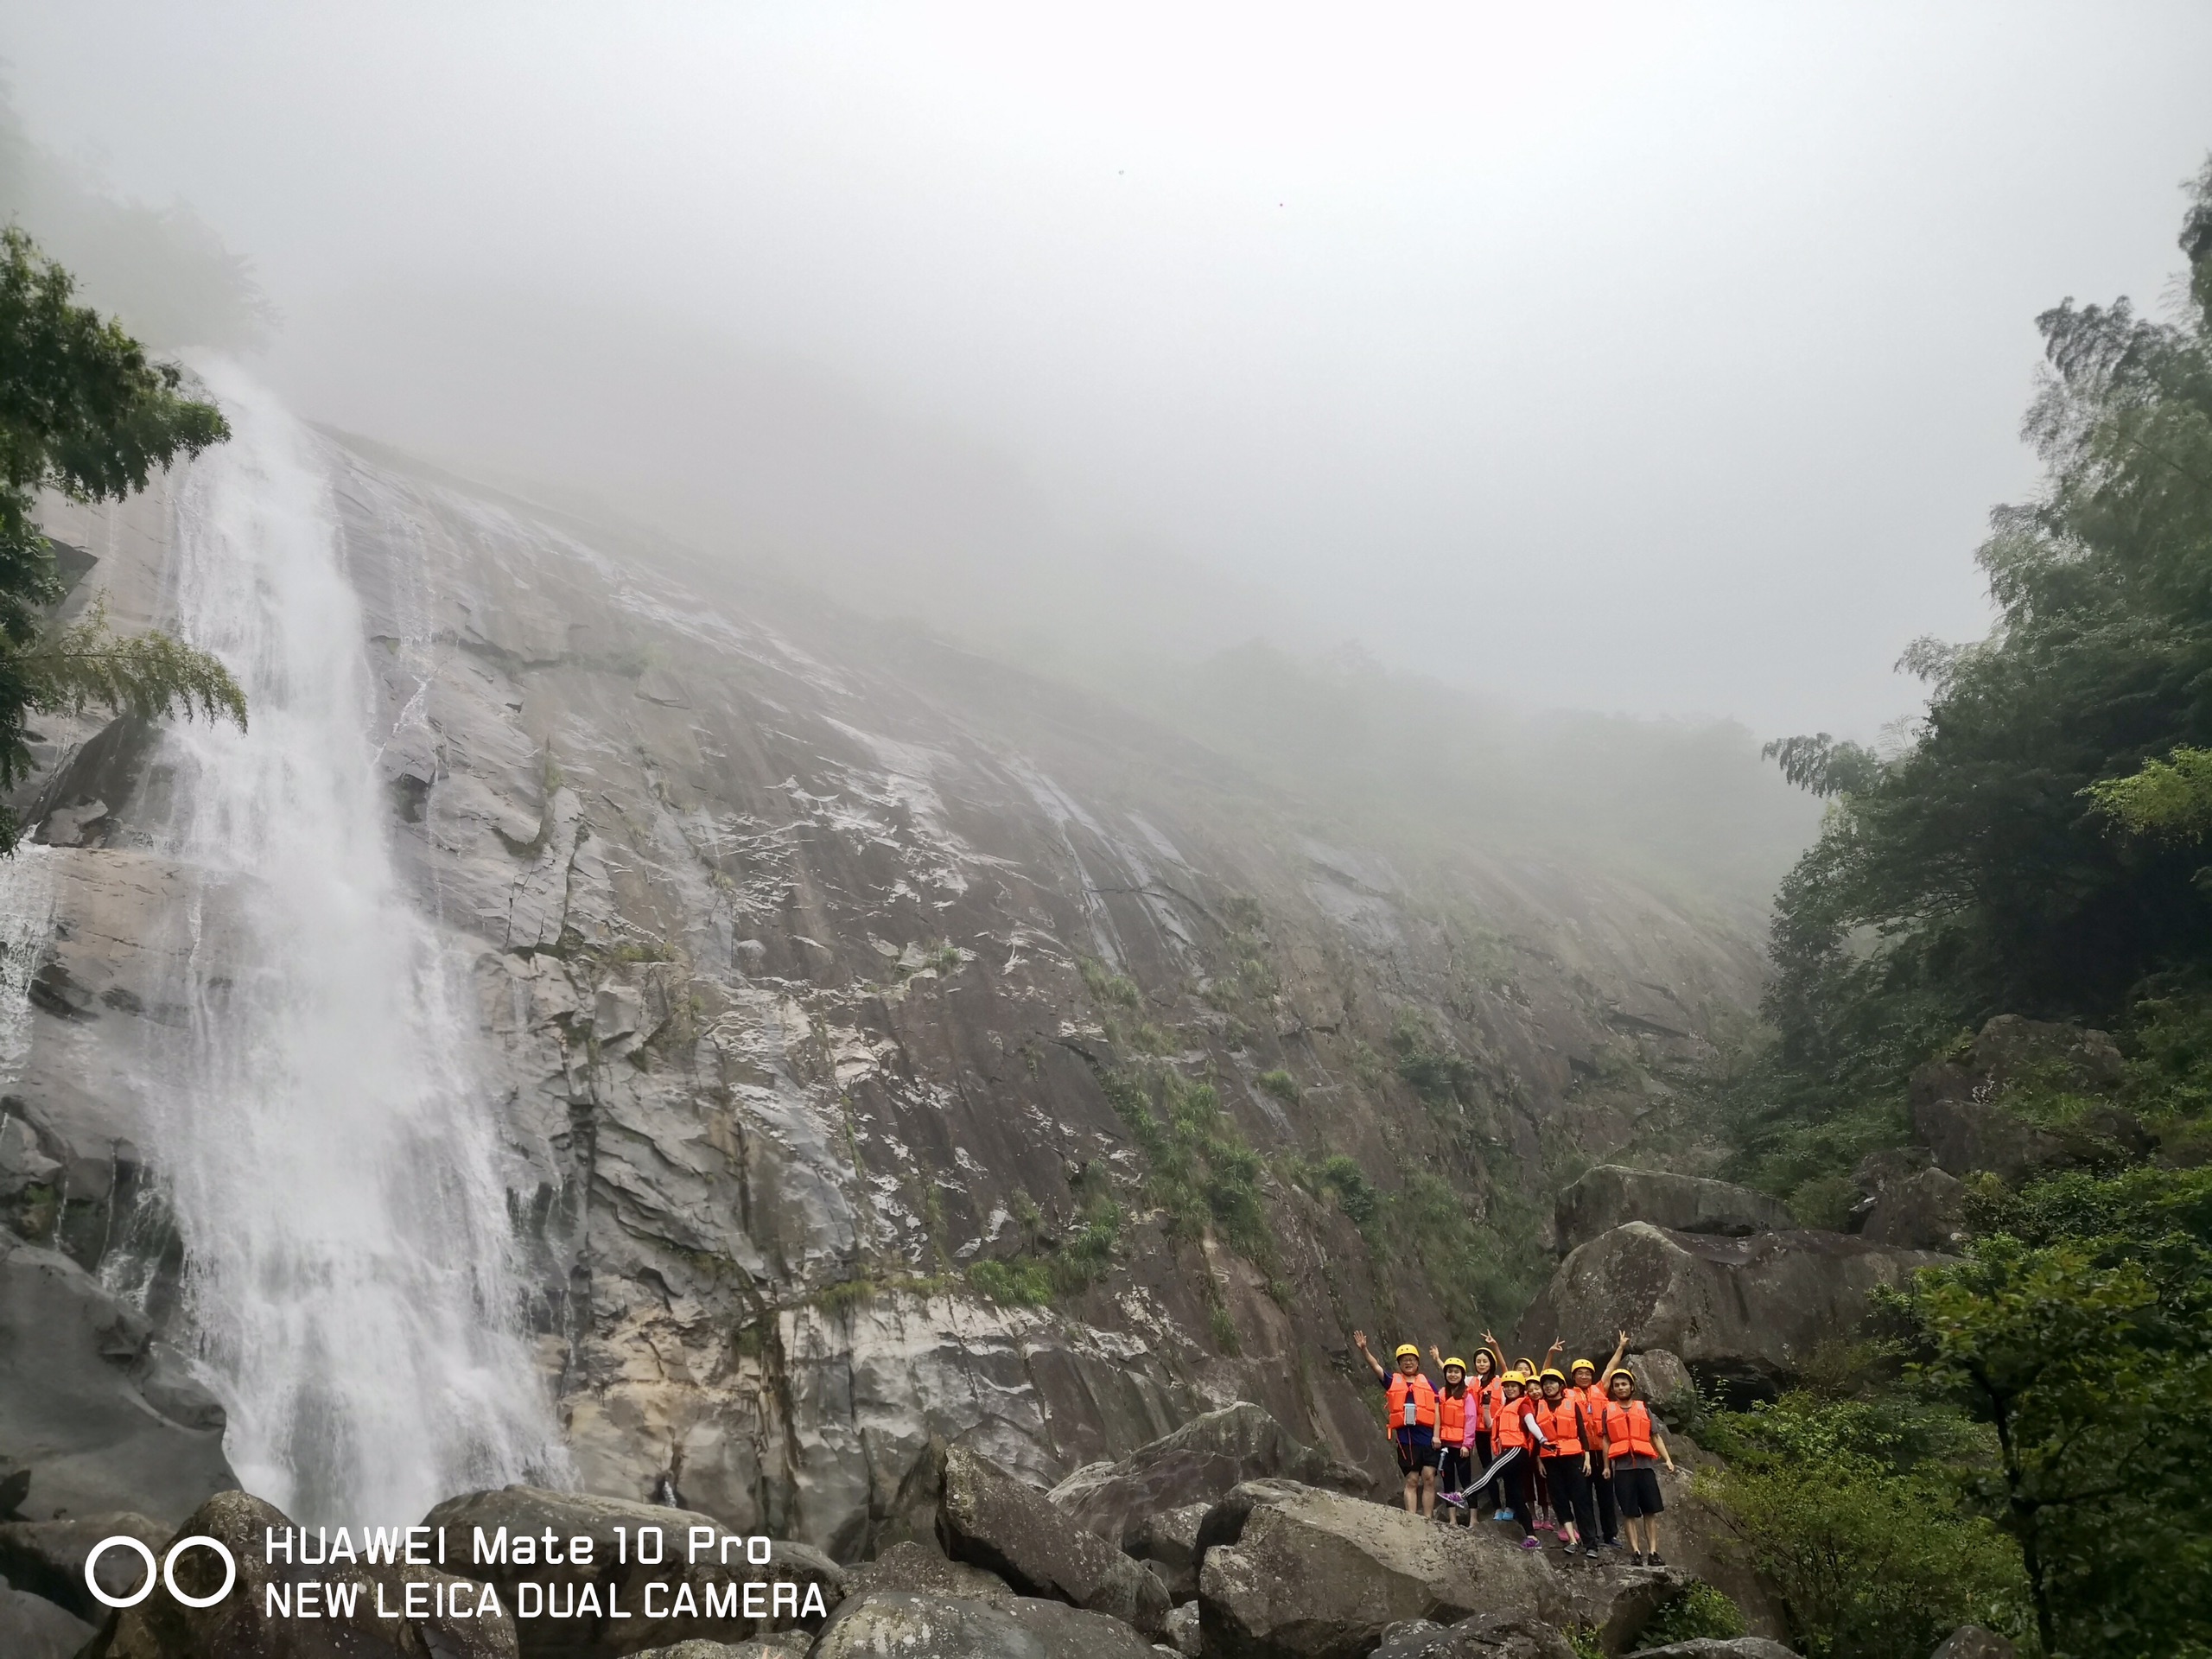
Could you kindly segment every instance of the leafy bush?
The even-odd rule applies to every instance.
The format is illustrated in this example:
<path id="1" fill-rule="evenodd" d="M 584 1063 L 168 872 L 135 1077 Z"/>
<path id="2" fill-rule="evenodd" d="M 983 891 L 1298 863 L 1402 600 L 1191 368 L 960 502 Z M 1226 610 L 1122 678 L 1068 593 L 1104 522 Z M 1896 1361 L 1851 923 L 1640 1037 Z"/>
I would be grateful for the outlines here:
<path id="1" fill-rule="evenodd" d="M 1294 1077 L 1287 1070 L 1278 1068 L 1261 1072 L 1255 1080 L 1260 1089 L 1287 1104 L 1296 1104 L 1300 1098 L 1301 1090 Z"/>
<path id="2" fill-rule="evenodd" d="M 1955 1627 L 1968 1621 L 2019 1634 L 2025 1623 L 2026 1588 L 2017 1548 L 1986 1518 L 1961 1515 L 1955 1489 L 1937 1476 L 1891 1474 L 1870 1462 L 1838 1457 L 1824 1463 L 1732 1469 L 1699 1478 L 1730 1517 L 1751 1564 L 1777 1586 L 1798 1645 L 1812 1659 L 1923 1659 Z"/>
<path id="3" fill-rule="evenodd" d="M 1382 1205 L 1384 1240 L 1388 1255 L 1418 1267 L 1438 1296 L 1452 1330 L 1470 1332 L 1500 1324 L 1528 1304 L 1548 1267 L 1533 1244 L 1536 1229 L 1527 1216 L 1477 1217 L 1470 1198 L 1431 1170 L 1417 1168 L 1408 1173 L 1402 1188 Z"/>
<path id="4" fill-rule="evenodd" d="M 1221 1106 L 1214 1087 L 1185 1079 L 1171 1064 L 1109 1072 L 1101 1077 L 1105 1094 L 1146 1154 L 1147 1195 L 1165 1213 L 1170 1236 L 1196 1240 L 1211 1229 L 1246 1258 L 1264 1265 L 1273 1259 L 1273 1242 L 1257 1186 L 1262 1164 Z"/>
<path id="5" fill-rule="evenodd" d="M 1381 1212 L 1381 1197 L 1357 1163 L 1347 1155 L 1335 1154 L 1322 1162 L 1316 1173 L 1320 1184 L 1334 1192 L 1345 1215 L 1364 1236 L 1373 1228 Z"/>
<path id="6" fill-rule="evenodd" d="M 1041 1306 L 1081 1294 L 1110 1268 L 1120 1231 L 1122 1211 L 1107 1192 L 1095 1190 L 1084 1203 L 1081 1226 L 1056 1245 L 1039 1243 L 1043 1217 L 1025 1192 L 1016 1194 L 1014 1210 L 1031 1245 L 1014 1257 L 976 1261 L 966 1271 L 970 1287 L 993 1301 L 1021 1306 Z M 1079 1198 L 1090 1183 L 1077 1187 Z"/>
<path id="7" fill-rule="evenodd" d="M 1392 1040 L 1396 1071 L 1427 1104 L 1433 1106 L 1472 1103 L 1478 1076 L 1475 1067 L 1465 1059 L 1435 1046 L 1433 1033 L 1423 1018 L 1412 1009 L 1402 1012 L 1393 1031 Z"/>
<path id="8" fill-rule="evenodd" d="M 1725 1592 L 1701 1580 L 1693 1580 L 1687 1589 L 1660 1609 L 1638 1636 L 1636 1645 L 1638 1650 L 1699 1639 L 1731 1640 L 1746 1634 L 1748 1625 L 1739 1607 Z"/>
<path id="9" fill-rule="evenodd" d="M 1037 1257 L 1018 1257 L 1008 1260 L 986 1259 L 973 1262 L 968 1269 L 968 1279 L 976 1292 L 989 1300 L 1008 1305 L 1041 1306 L 1052 1301 L 1054 1287 L 1050 1264 Z"/>
<path id="10" fill-rule="evenodd" d="M 2181 1651 L 2212 1627 L 2212 1503 L 2202 1475 L 2212 1457 L 2212 1174 L 2145 1167 L 2101 1179 L 2076 1173 L 2039 1183 L 2009 1202 L 1983 1188 L 1976 1209 L 2012 1229 L 1977 1241 L 1967 1262 L 1922 1274 L 1911 1302 L 1923 1339 L 1916 1379 L 1993 1426 L 1998 1454 L 1969 1478 L 1968 1490 L 2020 1544 L 2045 1650 L 2096 1656 Z"/>
<path id="11" fill-rule="evenodd" d="M 1094 997 L 1103 1002 L 1132 1009 L 1141 1006 L 1141 992 L 1135 982 L 1126 976 L 1116 974 L 1096 959 L 1086 957 L 1079 962 L 1079 971 L 1084 983 Z"/>
<path id="12" fill-rule="evenodd" d="M 1922 641 L 1902 663 L 1929 683 L 1929 709 L 1911 744 L 1888 758 L 1817 736 L 1775 746 L 1787 775 L 1833 801 L 1821 833 L 1777 893 L 1770 953 L 1777 970 L 1764 1006 L 1779 1036 L 1764 1077 L 1746 1098 L 1747 1169 L 1801 1138 L 1807 1123 L 1839 1122 L 1873 1106 L 1893 1117 L 1910 1069 L 1955 1031 L 2005 1012 L 2113 1022 L 2148 980 L 2183 982 L 2212 969 L 2212 872 L 2202 838 L 2212 706 L 2202 692 L 2212 666 L 2212 165 L 2196 180 L 2179 241 L 2190 264 L 2188 299 L 2172 322 L 2144 321 L 2128 305 L 2061 305 L 2037 318 L 2050 367 L 2026 424 L 2045 469 L 2031 504 L 2000 510 L 1978 556 L 1999 618 L 1988 639 L 1963 647 Z M 1798 1167 L 1781 1191 L 1825 1168 Z M 1848 1167 L 1840 1145 L 1825 1170 Z"/>

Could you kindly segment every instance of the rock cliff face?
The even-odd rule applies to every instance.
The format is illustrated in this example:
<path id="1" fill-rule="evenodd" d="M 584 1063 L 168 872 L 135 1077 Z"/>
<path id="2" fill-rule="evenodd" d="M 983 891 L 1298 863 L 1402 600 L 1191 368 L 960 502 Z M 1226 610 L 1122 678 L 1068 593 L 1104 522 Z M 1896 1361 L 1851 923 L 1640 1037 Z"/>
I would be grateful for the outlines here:
<path id="1" fill-rule="evenodd" d="M 1603 1157 L 1630 1133 L 1651 1066 L 1689 1059 L 1758 990 L 1750 919 L 1694 912 L 1615 876 L 1470 848 L 1421 858 L 1344 841 L 1214 756 L 1091 700 L 621 532 L 586 526 L 334 440 L 323 443 L 347 574 L 364 602 L 378 690 L 372 723 L 393 837 L 415 899 L 474 965 L 486 1068 L 509 1157 L 509 1208 L 531 1262 L 531 1323 L 581 1484 L 607 1496 L 665 1500 L 852 1555 L 867 1548 L 931 1437 L 966 1434 L 995 1461 L 1045 1481 L 1152 1440 L 1205 1409 L 1248 1397 L 1334 1454 L 1380 1465 L 1370 1391 L 1343 1358 L 1348 1326 L 1382 1320 L 1442 1341 L 1445 1255 L 1424 1254 L 1416 1204 L 1388 1206 L 1417 1173 L 1441 1179 L 1475 1220 L 1535 1215 L 1560 1156 Z M 25 1243 L 64 1251 L 188 1349 L 155 1192 L 133 1029 L 168 1019 L 145 957 L 165 939 L 213 950 L 193 873 L 149 855 L 145 825 L 171 784 L 161 741 L 55 721 L 31 785 L 59 892 L 10 924 L 10 1090 L 0 1115 L 0 1208 Z M 73 602 L 100 588 L 123 622 L 162 618 L 168 494 L 105 513 L 56 507 L 48 529 L 99 559 Z M 103 1491 L 112 1504 L 179 1516 L 184 1497 Z M 1397 1265 L 1381 1270 L 1370 1243 L 1402 1211 Z M 35 1467 L 24 1513 L 48 1514 Z"/>

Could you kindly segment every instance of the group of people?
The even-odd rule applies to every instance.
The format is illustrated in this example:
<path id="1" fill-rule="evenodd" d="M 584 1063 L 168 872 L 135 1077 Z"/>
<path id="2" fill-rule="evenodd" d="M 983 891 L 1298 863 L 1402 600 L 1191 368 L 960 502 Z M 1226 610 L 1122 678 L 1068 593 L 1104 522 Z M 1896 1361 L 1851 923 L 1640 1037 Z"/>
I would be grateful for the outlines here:
<path id="1" fill-rule="evenodd" d="M 1398 1345 L 1389 1368 L 1370 1350 L 1364 1332 L 1354 1332 L 1355 1344 L 1387 1393 L 1389 1431 L 1404 1478 L 1407 1510 L 1449 1523 L 1474 1527 L 1487 1496 L 1495 1522 L 1520 1525 L 1522 1548 L 1541 1548 L 1540 1533 L 1551 1533 L 1567 1552 L 1593 1557 L 1626 1544 L 1632 1564 L 1661 1566 L 1657 1519 L 1664 1508 L 1656 1470 L 1675 1468 L 1663 1433 L 1623 1360 L 1629 1340 L 1625 1331 L 1604 1369 L 1579 1358 L 1563 1370 L 1554 1363 L 1565 1344 L 1554 1341 L 1541 1367 L 1528 1358 L 1511 1365 L 1487 1331 L 1472 1365 L 1429 1349 L 1443 1382 L 1431 1382 L 1413 1343 Z"/>

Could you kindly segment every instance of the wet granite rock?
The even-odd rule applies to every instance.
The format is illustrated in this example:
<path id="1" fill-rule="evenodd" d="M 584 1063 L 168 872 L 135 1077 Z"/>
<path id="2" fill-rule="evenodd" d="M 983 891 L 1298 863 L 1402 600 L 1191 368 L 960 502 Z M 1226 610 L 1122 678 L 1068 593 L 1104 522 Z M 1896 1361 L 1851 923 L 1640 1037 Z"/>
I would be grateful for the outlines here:
<path id="1" fill-rule="evenodd" d="M 134 1509 L 165 1520 L 182 1517 L 211 1495 L 237 1484 L 222 1452 L 222 1409 L 173 1351 L 155 1338 L 149 1320 L 110 1293 L 67 1255 L 22 1243 L 0 1230 L 0 1455 L 29 1471 L 28 1491 L 18 1507 L 28 1518 Z"/>
<path id="2" fill-rule="evenodd" d="M 1883 1184 L 1860 1220 L 1859 1236 L 1874 1244 L 1902 1249 L 1955 1253 L 1963 1247 L 1967 1237 L 1963 1209 L 1965 1184 L 1943 1169 L 1930 1167 Z"/>
<path id="3" fill-rule="evenodd" d="M 1821 1342 L 1850 1337 L 1864 1319 L 1874 1289 L 1901 1285 L 1918 1268 L 1953 1259 L 1934 1253 L 1883 1248 L 1847 1234 L 1808 1230 L 1762 1234 L 1739 1239 L 1668 1231 L 1643 1223 L 1630 1223 L 1578 1248 L 1562 1262 L 1517 1326 L 1514 1343 L 1521 1350 L 1541 1352 L 1555 1334 L 1579 1348 L 1624 1328 L 1676 1354 L 1694 1374 L 1761 1390 L 1792 1377 Z"/>
<path id="4" fill-rule="evenodd" d="M 226 1548 L 235 1564 L 237 1580 L 227 1595 L 210 1606 L 194 1609 L 174 1599 L 164 1582 L 138 1605 L 113 1612 L 84 1653 L 83 1659 L 324 1659 L 335 1653 L 364 1659 L 519 1659 L 515 1624 L 503 1596 L 432 1567 L 362 1564 L 306 1566 L 264 1560 L 265 1534 L 292 1525 L 277 1509 L 240 1491 L 212 1497 L 183 1522 L 181 1534 L 213 1537 Z M 195 1598 L 216 1595 L 224 1579 L 220 1559 L 202 1547 L 179 1555 L 174 1573 L 180 1587 Z M 417 1585 L 423 1614 L 406 1617 L 410 1582 Z M 300 1618 L 299 1608 L 309 1601 L 321 1611 L 315 1618 Z M 379 1605 L 404 1616 L 379 1616 Z M 458 1617 L 441 1608 L 467 1608 Z"/>
<path id="5" fill-rule="evenodd" d="M 1354 1659 L 1370 1651 L 1391 1626 L 1414 1618 L 1445 1624 L 1484 1613 L 1553 1625 L 1583 1624 L 1597 1630 L 1609 1652 L 1618 1652 L 1687 1581 L 1671 1570 L 1620 1567 L 1523 1549 L 1486 1529 L 1446 1529 L 1400 1510 L 1328 1493 L 1312 1491 L 1250 1507 L 1236 1541 L 1208 1548 L 1201 1567 L 1199 1598 L 1205 1653 L 1219 1659 Z"/>
<path id="6" fill-rule="evenodd" d="M 1675 1231 L 1738 1236 L 1789 1229 L 1796 1224 L 1787 1206 L 1777 1198 L 1745 1187 L 1709 1179 L 1601 1164 L 1587 1171 L 1561 1192 L 1556 1203 L 1555 1226 L 1561 1255 L 1625 1222 L 1640 1221 Z"/>
<path id="7" fill-rule="evenodd" d="M 0 1580 L 0 1654 L 10 1659 L 73 1659 L 95 1634 L 93 1627 L 71 1611 L 41 1596 L 10 1587 Z"/>
<path id="8" fill-rule="evenodd" d="M 1211 1504 L 1244 1480 L 1277 1478 L 1365 1495 L 1374 1483 L 1367 1474 L 1296 1440 L 1262 1407 L 1242 1402 L 1203 1415 L 1115 1462 L 1084 1466 L 1059 1483 L 1049 1494 L 1053 1503 L 1084 1526 L 1134 1554 L 1148 1554 L 1136 1541 L 1138 1529 L 1153 1525 L 1163 1512 Z"/>
<path id="9" fill-rule="evenodd" d="M 1967 1624 L 1952 1632 L 1934 1651 L 1930 1659 L 2015 1659 L 2016 1649 L 2012 1643 L 1980 1625 Z"/>
<path id="10" fill-rule="evenodd" d="M 1170 1597 L 1157 1575 L 1058 1510 L 1043 1492 L 1018 1481 L 964 1446 L 953 1446 L 945 1453 L 940 1526 L 949 1554 L 996 1573 L 1014 1588 L 1031 1596 L 1053 1598 L 1122 1620 L 1152 1640 L 1162 1634 Z"/>
<path id="11" fill-rule="evenodd" d="M 951 1597 L 1003 1606 L 1018 1599 L 1015 1592 L 995 1573 L 948 1558 L 933 1544 L 908 1540 L 893 1545 L 873 1560 L 846 1567 L 847 1593 L 855 1597 L 884 1589 Z"/>
<path id="12" fill-rule="evenodd" d="M 846 1594 L 844 1570 L 810 1546 L 777 1540 L 765 1565 L 749 1565 L 743 1541 L 703 1514 L 626 1500 L 514 1485 L 450 1498 L 426 1514 L 422 1524 L 446 1536 L 448 1570 L 493 1586 L 510 1599 L 524 1580 L 548 1586 L 548 1616 L 517 1618 L 523 1659 L 614 1659 L 641 1645 L 664 1645 L 695 1638 L 734 1643 L 787 1627 L 817 1626 Z M 746 1613 L 741 1586 L 752 1580 L 792 1586 L 790 1600 L 779 1608 L 772 1589 L 763 1592 L 760 1613 Z M 523 1561 L 512 1541 L 522 1537 L 539 1541 L 549 1531 L 565 1560 L 553 1563 L 541 1541 Z M 496 1548 L 506 1534 L 505 1560 L 484 1560 L 476 1539 Z M 571 1540 L 589 1539 L 590 1560 L 578 1564 Z M 579 1608 L 571 1618 L 549 1616 L 564 1601 Z M 653 1529 L 661 1535 L 649 1553 L 641 1535 Z M 818 1592 L 820 1611 L 809 1615 L 809 1592 Z"/>
<path id="13" fill-rule="evenodd" d="M 175 1529 L 130 1512 L 108 1512 L 38 1522 L 16 1522 L 0 1524 L 0 1579 L 60 1605 L 83 1619 L 98 1622 L 108 1611 L 90 1594 L 85 1574 L 86 1560 L 102 1541 L 118 1535 L 135 1538 L 159 1554 L 175 1535 Z M 136 1554 L 118 1548 L 102 1554 L 97 1570 L 102 1587 L 113 1596 L 129 1595 L 143 1580 L 143 1564 Z"/>
<path id="14" fill-rule="evenodd" d="M 849 1599 L 827 1623 L 810 1652 L 810 1659 L 1058 1659 L 1038 1632 L 1024 1625 L 1008 1611 L 982 1602 L 918 1592 L 880 1590 Z"/>
<path id="15" fill-rule="evenodd" d="M 1573 1646 L 1560 1630 L 1540 1621 L 1508 1615 L 1484 1614 L 1472 1617 L 1447 1626 L 1420 1619 L 1389 1627 L 1372 1659 L 1576 1659 Z"/>

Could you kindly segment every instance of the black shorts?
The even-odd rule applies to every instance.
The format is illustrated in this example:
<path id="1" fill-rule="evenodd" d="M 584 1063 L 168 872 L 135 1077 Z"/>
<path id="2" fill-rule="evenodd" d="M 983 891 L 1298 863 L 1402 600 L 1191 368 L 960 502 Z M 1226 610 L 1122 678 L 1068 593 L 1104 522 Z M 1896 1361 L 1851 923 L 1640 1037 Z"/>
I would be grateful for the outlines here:
<path id="1" fill-rule="evenodd" d="M 1434 1470 L 1439 1465 L 1439 1452 L 1432 1428 L 1424 1427 L 1401 1427 L 1392 1433 L 1400 1468 L 1404 1474 L 1411 1475 L 1422 1469 Z"/>
<path id="2" fill-rule="evenodd" d="M 1655 1468 L 1649 1466 L 1625 1467 L 1617 1464 L 1613 1470 L 1614 1495 L 1621 1515 L 1627 1518 L 1653 1517 L 1663 1512 L 1664 1506 Z"/>

